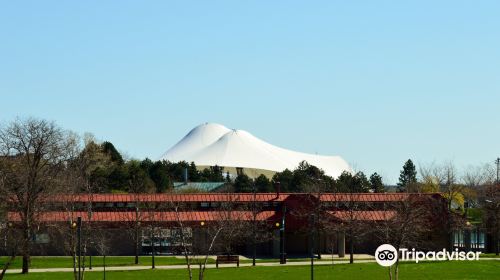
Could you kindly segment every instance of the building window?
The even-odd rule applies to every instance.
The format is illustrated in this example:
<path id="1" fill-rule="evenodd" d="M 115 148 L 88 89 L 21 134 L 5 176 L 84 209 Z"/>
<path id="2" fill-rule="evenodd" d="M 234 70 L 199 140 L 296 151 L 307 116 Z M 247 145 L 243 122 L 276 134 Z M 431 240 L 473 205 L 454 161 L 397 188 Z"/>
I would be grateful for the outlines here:
<path id="1" fill-rule="evenodd" d="M 456 247 L 460 248 L 465 247 L 464 240 L 464 232 L 462 231 L 455 231 L 454 234 L 454 247 Z"/>
<path id="2" fill-rule="evenodd" d="M 475 230 L 471 232 L 471 248 L 476 249 L 484 249 L 485 247 L 485 234 L 479 230 Z"/>

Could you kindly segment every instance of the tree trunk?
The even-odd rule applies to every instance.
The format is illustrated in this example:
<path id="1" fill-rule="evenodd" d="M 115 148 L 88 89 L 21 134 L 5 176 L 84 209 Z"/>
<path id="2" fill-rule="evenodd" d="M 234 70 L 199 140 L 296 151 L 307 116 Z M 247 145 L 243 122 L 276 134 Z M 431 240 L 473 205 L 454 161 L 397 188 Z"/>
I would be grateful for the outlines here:
<path id="1" fill-rule="evenodd" d="M 495 255 L 498 256 L 499 256 L 499 241 L 498 234 L 497 232 L 494 236 L 494 245 Z"/>
<path id="2" fill-rule="evenodd" d="M 354 239 L 351 233 L 350 238 L 350 245 L 349 243 L 350 249 L 350 264 L 353 264 L 354 262 L 353 256 L 354 252 Z"/>
<path id="3" fill-rule="evenodd" d="M 399 278 L 399 261 L 396 261 L 395 272 L 395 280 L 398 280 Z"/>
<path id="4" fill-rule="evenodd" d="M 198 280 L 199 278 L 199 280 L 203 280 L 204 276 L 204 273 L 201 266 L 202 266 L 200 263 L 199 274 Z"/>
<path id="5" fill-rule="evenodd" d="M 3 279 L 6 272 L 8 268 L 9 268 L 11 264 L 14 260 L 16 256 L 16 255 L 14 252 L 9 259 L 4 265 L 4 266 L 0 275 L 0 280 L 2 280 Z"/>
<path id="6" fill-rule="evenodd" d="M 23 238 L 24 244 L 23 243 L 22 262 L 22 274 L 26 274 L 29 272 L 30 258 L 31 245 L 29 223 L 24 226 L 26 227 L 23 233 L 24 234 Z"/>
<path id="7" fill-rule="evenodd" d="M 76 249 L 74 246 L 72 249 L 71 255 L 72 253 L 73 267 L 73 271 L 74 279 L 77 280 L 78 280 L 77 262 Z"/>
<path id="8" fill-rule="evenodd" d="M 136 227 L 135 238 L 135 263 L 136 265 L 139 264 L 139 229 L 140 228 Z"/>
<path id="9" fill-rule="evenodd" d="M 30 254 L 25 252 L 24 254 L 23 252 L 22 263 L 22 274 L 27 274 L 29 272 Z"/>
<path id="10" fill-rule="evenodd" d="M 103 258 L 103 279 L 105 280 L 106 278 L 106 256 L 104 253 Z"/>

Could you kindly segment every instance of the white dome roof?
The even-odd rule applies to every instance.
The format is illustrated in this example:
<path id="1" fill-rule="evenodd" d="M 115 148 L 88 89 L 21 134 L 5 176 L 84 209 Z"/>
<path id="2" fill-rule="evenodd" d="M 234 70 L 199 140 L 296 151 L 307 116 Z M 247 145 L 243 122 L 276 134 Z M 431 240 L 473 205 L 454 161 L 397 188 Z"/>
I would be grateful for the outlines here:
<path id="1" fill-rule="evenodd" d="M 193 162 L 197 165 L 202 166 L 213 166 L 253 168 L 280 172 L 286 169 L 292 170 L 296 168 L 301 161 L 305 161 L 324 170 L 326 175 L 337 177 L 344 171 L 351 172 L 351 168 L 341 157 L 335 156 L 325 156 L 302 153 L 281 148 L 270 144 L 262 140 L 243 130 L 231 130 L 222 125 L 209 123 L 205 123 L 194 128 L 180 141 L 166 152 L 160 159 L 175 162 L 182 161 Z"/>

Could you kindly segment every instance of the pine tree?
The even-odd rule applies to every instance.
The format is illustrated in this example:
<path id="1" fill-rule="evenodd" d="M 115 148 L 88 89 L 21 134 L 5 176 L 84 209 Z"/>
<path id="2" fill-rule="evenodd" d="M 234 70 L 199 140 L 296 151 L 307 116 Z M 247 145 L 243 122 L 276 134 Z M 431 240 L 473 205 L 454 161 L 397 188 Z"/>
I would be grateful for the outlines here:
<path id="1" fill-rule="evenodd" d="M 411 159 L 409 159 L 404 165 L 402 170 L 401 171 L 398 184 L 398 191 L 401 192 L 407 192 L 411 191 L 412 186 L 413 186 L 417 183 L 417 179 L 416 177 L 417 173 L 416 168 Z"/>
<path id="2" fill-rule="evenodd" d="M 370 182 L 371 188 L 374 193 L 381 193 L 385 192 L 384 186 L 382 181 L 382 177 L 377 173 L 375 171 L 370 177 Z"/>

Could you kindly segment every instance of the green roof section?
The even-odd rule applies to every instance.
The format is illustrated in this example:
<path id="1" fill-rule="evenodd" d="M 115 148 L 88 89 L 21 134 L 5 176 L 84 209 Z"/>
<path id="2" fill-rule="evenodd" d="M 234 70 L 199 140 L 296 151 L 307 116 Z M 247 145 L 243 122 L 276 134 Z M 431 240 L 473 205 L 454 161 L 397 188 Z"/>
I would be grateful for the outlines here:
<path id="1" fill-rule="evenodd" d="M 178 191 L 189 190 L 198 190 L 202 192 L 212 192 L 224 186 L 225 182 L 186 182 L 188 183 L 182 182 L 174 182 L 173 184 L 174 186 L 174 190 Z"/>

